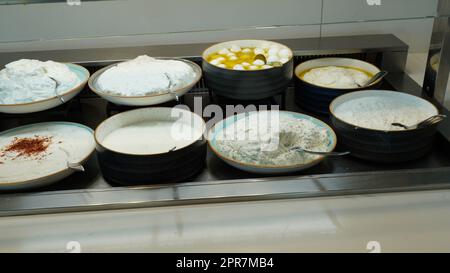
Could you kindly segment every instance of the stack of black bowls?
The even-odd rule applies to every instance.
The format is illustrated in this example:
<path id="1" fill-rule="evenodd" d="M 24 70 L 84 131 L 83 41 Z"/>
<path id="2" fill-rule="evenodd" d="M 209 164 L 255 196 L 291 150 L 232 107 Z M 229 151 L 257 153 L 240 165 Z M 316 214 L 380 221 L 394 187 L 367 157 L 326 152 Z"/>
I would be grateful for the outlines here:
<path id="1" fill-rule="evenodd" d="M 189 111 L 176 108 L 158 107 L 152 108 L 145 108 L 124 112 L 111 117 L 106 120 L 98 126 L 95 132 L 96 147 L 99 166 L 104 178 L 110 183 L 124 185 L 135 185 L 159 183 L 172 183 L 184 181 L 194 176 L 203 170 L 206 160 L 206 140 L 203 136 L 206 126 L 201 117 Z M 166 122 L 182 122 L 188 126 L 192 126 L 192 134 L 195 134 L 192 141 L 187 145 L 174 148 L 161 153 L 132 153 L 125 151 L 116 150 L 104 144 L 106 137 L 114 131 L 134 124 L 147 121 Z M 148 137 L 147 142 L 152 143 L 152 137 L 142 135 L 137 137 Z M 123 138 L 124 143 L 131 140 Z M 168 134 L 167 141 L 171 138 Z"/>

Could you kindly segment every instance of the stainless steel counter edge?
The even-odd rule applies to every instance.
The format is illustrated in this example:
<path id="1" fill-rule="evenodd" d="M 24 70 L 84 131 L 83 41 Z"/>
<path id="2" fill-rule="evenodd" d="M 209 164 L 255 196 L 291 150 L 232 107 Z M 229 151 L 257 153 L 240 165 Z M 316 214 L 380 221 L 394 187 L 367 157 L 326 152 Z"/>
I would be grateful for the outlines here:
<path id="1" fill-rule="evenodd" d="M 124 187 L 101 190 L 80 190 L 34 193 L 8 194 L 0 196 L 0 216 L 25 215 L 50 213 L 92 211 L 103 210 L 199 204 L 262 200 L 274 200 L 278 199 L 324 197 L 360 194 L 367 194 L 404 191 L 450 189 L 450 184 L 446 183 L 450 176 L 450 168 L 439 168 L 437 169 L 406 170 L 383 172 L 370 172 L 336 175 L 323 175 L 299 177 L 252 179 L 226 181 L 191 183 L 141 187 Z"/>
<path id="2" fill-rule="evenodd" d="M 139 55 L 145 54 L 156 57 L 174 57 L 191 58 L 200 56 L 205 49 L 211 45 L 211 43 L 200 43 L 196 44 L 161 45 L 151 46 L 145 46 L 114 48 L 71 49 L 63 50 L 35 51 L 13 52 L 6 52 L 0 53 L 0 67 L 12 61 L 23 58 L 30 58 L 44 60 L 51 60 L 63 62 L 70 62 L 86 64 L 100 62 L 111 62 L 134 58 Z M 313 38 L 290 39 L 274 40 L 288 46 L 293 50 L 295 55 L 340 54 L 380 51 L 399 52 L 407 52 L 408 46 L 394 35 L 388 34 L 381 34 L 379 35 L 368 35 L 354 36 L 348 36 Z"/>

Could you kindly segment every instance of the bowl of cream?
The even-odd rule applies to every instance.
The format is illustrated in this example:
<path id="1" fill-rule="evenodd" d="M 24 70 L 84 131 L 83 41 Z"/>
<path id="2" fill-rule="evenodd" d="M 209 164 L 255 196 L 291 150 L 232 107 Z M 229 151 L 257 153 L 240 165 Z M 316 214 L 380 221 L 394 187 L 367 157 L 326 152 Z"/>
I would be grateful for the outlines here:
<path id="1" fill-rule="evenodd" d="M 286 111 L 252 111 L 229 117 L 215 124 L 208 132 L 208 144 L 212 152 L 226 163 L 236 168 L 247 172 L 263 174 L 283 174 L 297 172 L 313 167 L 325 159 L 323 155 L 317 155 L 293 150 L 294 146 L 312 151 L 323 152 L 330 152 L 334 150 L 337 140 L 335 133 L 327 124 L 310 116 L 298 113 Z"/>
<path id="2" fill-rule="evenodd" d="M 7 64 L 0 72 L 0 112 L 14 114 L 20 114 L 37 112 L 47 110 L 58 106 L 67 102 L 73 98 L 83 89 L 87 82 L 90 74 L 84 67 L 70 63 L 61 63 L 53 61 L 43 61 L 28 59 L 22 59 Z"/>
<path id="3" fill-rule="evenodd" d="M 295 88 L 296 86 L 295 99 L 296 103 L 301 107 L 311 112 L 321 114 L 328 114 L 328 107 L 332 100 L 339 96 L 349 92 L 367 89 L 372 89 L 381 83 L 381 79 L 367 86 L 364 86 L 367 81 L 381 70 L 368 62 L 355 59 L 347 58 L 321 58 L 304 62 L 298 65 L 295 70 Z"/>
<path id="4" fill-rule="evenodd" d="M 392 163 L 415 160 L 425 155 L 432 148 L 437 130 L 437 124 L 420 128 L 405 129 L 391 124 L 400 123 L 408 126 L 412 126 L 432 116 L 439 114 L 439 110 L 430 102 L 422 98 L 402 92 L 383 90 L 364 90 L 346 94 L 338 97 L 330 105 L 331 122 L 339 138 L 339 145 L 346 150 L 350 150 L 352 156 L 371 161 L 385 163 Z"/>
<path id="5" fill-rule="evenodd" d="M 201 117 L 189 111 L 178 108 L 158 107 L 153 107 L 128 111 L 112 116 L 101 123 L 95 130 L 96 150 L 100 168 L 105 179 L 110 183 L 124 185 L 136 185 L 162 183 L 172 183 L 184 181 L 200 172 L 205 167 L 206 151 L 206 142 L 203 136 L 206 126 Z"/>

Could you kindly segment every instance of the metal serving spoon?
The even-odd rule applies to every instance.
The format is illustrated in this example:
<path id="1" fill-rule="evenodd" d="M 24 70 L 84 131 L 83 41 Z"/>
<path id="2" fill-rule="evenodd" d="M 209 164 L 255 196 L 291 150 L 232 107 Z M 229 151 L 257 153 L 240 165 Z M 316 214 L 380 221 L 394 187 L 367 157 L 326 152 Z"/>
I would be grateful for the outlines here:
<path id="1" fill-rule="evenodd" d="M 291 151 L 295 151 L 302 152 L 319 155 L 328 156 L 342 156 L 350 154 L 350 152 L 349 151 L 343 152 L 323 152 L 307 150 L 300 147 L 295 147 L 288 149 Z"/>
<path id="2" fill-rule="evenodd" d="M 67 162 L 67 167 L 72 170 L 79 172 L 84 172 L 85 170 L 85 169 L 81 164 L 77 163 L 73 163 Z"/>
<path id="3" fill-rule="evenodd" d="M 282 65 L 282 63 L 280 62 L 273 62 L 267 63 L 267 61 L 266 57 L 262 54 L 258 54 L 254 57 L 254 61 L 257 60 L 261 60 L 265 63 L 264 64 L 270 65 L 274 67 L 281 67 Z"/>
<path id="4" fill-rule="evenodd" d="M 435 115 L 428 118 L 414 125 L 408 126 L 405 125 L 400 123 L 391 123 L 392 127 L 393 126 L 401 127 L 407 130 L 410 129 L 422 128 L 427 127 L 432 125 L 437 124 L 444 120 L 446 117 L 446 115 L 444 115 L 438 114 L 440 115 Z"/>
<path id="5" fill-rule="evenodd" d="M 164 74 L 167 78 L 169 82 L 169 93 L 173 95 L 177 103 L 178 101 L 179 103 L 179 98 L 178 94 L 174 91 L 172 89 L 173 84 L 171 79 L 170 78 L 167 73 L 164 73 Z"/>
<path id="6" fill-rule="evenodd" d="M 379 80 L 380 79 L 384 78 L 388 73 L 387 71 L 381 71 L 377 73 L 364 84 L 362 85 L 357 84 L 359 88 L 363 87 L 366 87 Z"/>
<path id="7" fill-rule="evenodd" d="M 63 97 L 58 94 L 57 90 L 60 84 L 57 80 L 52 77 L 49 76 L 49 78 L 55 82 L 55 88 L 54 92 L 55 92 L 57 98 L 63 103 L 65 103 L 65 101 Z"/>

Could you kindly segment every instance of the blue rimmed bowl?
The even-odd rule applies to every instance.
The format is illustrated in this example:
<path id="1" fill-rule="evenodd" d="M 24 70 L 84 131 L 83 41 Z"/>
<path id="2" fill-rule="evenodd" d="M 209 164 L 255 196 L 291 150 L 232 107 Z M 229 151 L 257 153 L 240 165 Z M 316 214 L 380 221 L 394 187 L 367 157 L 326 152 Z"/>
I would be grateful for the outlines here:
<path id="1" fill-rule="evenodd" d="M 258 113 L 259 112 L 248 112 L 229 117 L 219 122 L 212 126 L 207 135 L 208 141 L 208 146 L 215 155 L 228 164 L 236 168 L 247 172 L 263 174 L 281 174 L 297 172 L 310 168 L 318 164 L 326 158 L 323 156 L 318 156 L 314 159 L 308 162 L 289 165 L 264 165 L 245 162 L 237 160 L 222 152 L 217 143 L 217 137 L 222 131 L 230 126 L 232 126 L 239 120 Z M 279 111 L 280 115 L 294 118 L 300 120 L 306 120 L 310 121 L 318 127 L 318 128 L 326 130 L 327 137 L 326 144 L 327 147 L 326 152 L 330 152 L 335 149 L 337 142 L 337 138 L 335 133 L 332 128 L 325 123 L 313 117 L 295 112 L 285 111 Z"/>
<path id="2" fill-rule="evenodd" d="M 59 97 L 55 95 L 53 97 L 36 101 L 26 103 L 14 104 L 0 104 L 0 112 L 4 113 L 15 114 L 21 114 L 38 112 L 50 109 L 59 106 L 68 101 L 72 99 L 80 93 L 88 81 L 90 75 L 89 71 L 82 66 L 70 63 L 64 63 L 71 71 L 75 73 L 80 80 L 78 84 L 65 91 L 59 92 Z"/>

